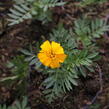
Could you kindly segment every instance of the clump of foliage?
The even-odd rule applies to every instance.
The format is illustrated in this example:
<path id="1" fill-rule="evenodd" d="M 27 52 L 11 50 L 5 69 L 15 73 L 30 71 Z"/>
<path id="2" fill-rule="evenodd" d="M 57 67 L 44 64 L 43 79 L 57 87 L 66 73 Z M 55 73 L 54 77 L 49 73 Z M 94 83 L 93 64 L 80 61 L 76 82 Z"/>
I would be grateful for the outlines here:
<path id="1" fill-rule="evenodd" d="M 83 0 L 79 2 L 81 3 L 78 5 L 83 7 L 88 5 L 99 4 L 107 2 L 109 0 Z"/>
<path id="2" fill-rule="evenodd" d="M 7 15 L 11 18 L 8 19 L 9 23 L 10 21 L 9 25 L 20 24 L 18 23 L 22 22 L 27 19 L 36 19 L 42 21 L 42 23 L 45 23 L 52 20 L 52 12 L 51 8 L 58 6 L 61 6 L 65 4 L 65 2 L 58 2 L 58 0 L 14 0 L 15 3 L 14 4 L 12 9 L 10 9 L 10 13 Z"/>
<path id="3" fill-rule="evenodd" d="M 61 63 L 60 67 L 56 68 L 48 67 L 43 65 L 40 60 L 36 54 L 40 53 L 43 53 L 43 51 L 39 51 L 39 48 L 35 53 L 31 50 L 32 51 L 25 50 L 21 50 L 23 54 L 24 54 L 28 57 L 19 57 L 19 56 L 13 60 L 14 66 L 10 64 L 10 65 L 13 69 L 12 68 L 12 72 L 15 72 L 15 79 L 18 78 L 26 78 L 28 74 L 28 65 L 30 66 L 34 66 L 34 69 L 42 73 L 48 77 L 43 81 L 42 85 L 43 85 L 45 89 L 43 92 L 48 101 L 51 102 L 58 97 L 63 95 L 65 93 L 72 90 L 74 86 L 78 86 L 78 78 L 81 76 L 86 77 L 87 75 L 87 71 L 93 72 L 94 70 L 94 66 L 96 66 L 96 60 L 99 59 L 99 53 L 96 46 L 95 41 L 96 38 L 101 38 L 99 37 L 105 33 L 109 28 L 109 27 L 104 20 L 95 19 L 95 20 L 86 19 L 84 18 L 85 19 L 80 19 L 75 21 L 74 26 L 74 28 L 69 30 L 65 29 L 63 25 L 61 24 L 59 24 L 57 28 L 53 29 L 52 33 L 49 34 L 49 39 L 52 43 L 54 40 L 56 46 L 58 46 L 61 50 L 61 52 L 63 51 L 62 49 L 64 49 L 65 53 L 67 56 L 67 57 L 64 62 L 61 59 Z M 45 55 L 49 55 L 51 51 L 47 51 L 47 54 L 43 54 Z M 41 45 L 37 44 L 38 48 Z M 80 42 L 82 46 L 81 48 L 80 46 Z M 46 47 L 45 45 L 45 49 L 48 50 Z M 61 45 L 62 47 L 60 48 L 59 46 Z M 57 48 L 53 47 L 56 49 L 59 49 Z M 4 78 L 5 80 L 7 79 L 5 78 Z M 42 49 L 42 44 L 41 47 Z M 43 60 L 46 61 L 48 60 Z M 20 62 L 19 60 L 20 58 Z"/>
<path id="4" fill-rule="evenodd" d="M 67 53 L 67 58 L 63 64 L 62 64 L 60 68 L 56 69 L 49 69 L 49 67 L 46 71 L 46 74 L 47 72 L 49 76 L 48 77 L 44 82 L 44 86 L 45 85 L 47 90 L 43 92 L 45 93 L 48 100 L 51 101 L 57 96 L 57 97 L 62 94 L 73 89 L 73 86 L 77 86 L 78 84 L 78 79 L 80 75 L 86 77 L 86 71 L 90 69 L 91 71 L 93 70 L 94 60 L 95 59 L 97 58 L 98 54 L 97 52 L 91 51 L 87 49 L 89 48 L 84 48 L 80 50 L 79 47 L 78 43 L 76 43 L 76 40 L 72 34 L 67 30 L 62 27 L 64 26 L 59 26 L 59 28 L 58 29 L 54 29 L 52 34 L 50 34 L 51 40 L 53 40 L 60 43 L 63 47 L 65 49 L 65 53 Z"/>
<path id="5" fill-rule="evenodd" d="M 62 26 L 64 25 L 59 25 L 57 29 L 53 29 L 52 33 L 50 33 L 50 41 L 54 41 L 60 43 L 64 49 L 64 50 L 67 55 L 67 57 L 64 63 L 61 64 L 61 67 L 53 69 L 42 65 L 40 61 L 37 58 L 35 54 L 35 57 L 32 53 L 31 56 L 29 53 L 29 63 L 33 64 L 38 71 L 44 72 L 44 74 L 48 75 L 48 79 L 47 77 L 42 84 L 43 85 L 44 85 L 46 90 L 44 92 L 48 101 L 50 102 L 57 97 L 61 96 L 64 93 L 73 89 L 73 86 L 77 86 L 78 84 L 78 80 L 79 76 L 83 76 L 86 77 L 86 73 L 88 70 L 92 72 L 93 71 L 94 71 L 93 67 L 96 65 L 95 61 L 99 58 L 98 54 L 96 47 L 93 43 L 95 42 L 95 38 L 100 38 L 100 36 L 104 34 L 104 32 L 108 30 L 109 28 L 109 26 L 107 26 L 105 21 L 97 19 L 93 21 L 92 20 L 80 19 L 76 21 L 75 20 L 75 24 L 74 29 L 68 30 L 67 30 Z M 83 47 L 80 49 L 78 41 L 82 43 Z M 28 53 L 23 53 L 26 54 Z"/>
<path id="6" fill-rule="evenodd" d="M 99 109 L 101 106 L 101 104 L 92 104 L 90 107 L 90 109 Z"/>
<path id="7" fill-rule="evenodd" d="M 14 105 L 8 107 L 5 105 L 1 106 L 3 105 L 0 105 L 0 109 L 30 109 L 30 107 L 28 107 L 28 104 L 27 97 L 24 97 L 22 101 L 23 102 L 16 101 Z"/>
<path id="8" fill-rule="evenodd" d="M 8 83 L 8 86 L 11 86 L 16 83 L 16 90 L 18 91 L 18 95 L 17 93 L 18 97 L 20 95 L 25 95 L 26 93 L 27 82 L 27 78 L 29 73 L 28 74 L 29 70 L 29 66 L 28 63 L 24 61 L 25 57 L 23 55 L 19 55 L 15 57 L 11 60 L 11 61 L 7 63 L 7 67 L 11 70 L 12 73 L 11 76 L 5 77 L 0 80 L 0 82 L 5 83 L 7 85 Z"/>
<path id="9" fill-rule="evenodd" d="M 109 25 L 106 24 L 107 22 L 101 19 L 89 20 L 91 19 L 82 18 L 84 19 L 79 19 L 74 22 L 75 26 L 74 29 L 74 33 L 77 38 L 78 41 L 81 41 L 84 46 L 88 46 L 88 45 L 93 44 L 94 41 L 95 43 L 95 39 L 100 38 L 102 34 L 103 36 L 104 32 L 108 31 L 109 27 Z"/>
<path id="10" fill-rule="evenodd" d="M 18 55 L 20 56 L 17 56 L 11 60 L 12 61 L 7 63 L 7 67 L 10 68 L 10 69 L 13 74 L 13 76 L 4 78 L 5 79 L 0 80 L 1 81 L 12 80 L 17 79 L 21 79 L 21 80 L 25 78 L 26 76 L 27 78 L 28 73 L 27 73 L 29 68 L 28 67 L 28 63 L 24 61 L 25 57 L 22 55 Z"/>

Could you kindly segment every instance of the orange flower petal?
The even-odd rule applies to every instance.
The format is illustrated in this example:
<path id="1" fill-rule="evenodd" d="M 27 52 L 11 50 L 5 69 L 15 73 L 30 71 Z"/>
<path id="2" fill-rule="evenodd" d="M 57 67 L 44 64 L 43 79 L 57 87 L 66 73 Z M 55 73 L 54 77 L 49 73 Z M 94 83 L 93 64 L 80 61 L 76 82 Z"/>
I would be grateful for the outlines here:
<path id="1" fill-rule="evenodd" d="M 51 51 L 51 45 L 49 41 L 48 40 L 44 42 L 41 46 L 42 51 Z"/>
<path id="2" fill-rule="evenodd" d="M 50 64 L 50 67 L 53 68 L 59 68 L 60 66 L 59 61 L 55 60 L 52 60 Z"/>
<path id="3" fill-rule="evenodd" d="M 38 57 L 41 63 L 42 62 L 45 66 L 49 66 L 51 62 L 51 59 L 44 53 L 38 53 Z"/>
<path id="4" fill-rule="evenodd" d="M 57 54 L 56 57 L 57 58 L 59 62 L 63 63 L 65 59 L 67 56 L 66 54 Z"/>
<path id="5" fill-rule="evenodd" d="M 51 45 L 52 51 L 56 54 L 63 54 L 64 52 L 63 48 L 60 46 L 60 44 L 53 41 L 52 41 Z"/>

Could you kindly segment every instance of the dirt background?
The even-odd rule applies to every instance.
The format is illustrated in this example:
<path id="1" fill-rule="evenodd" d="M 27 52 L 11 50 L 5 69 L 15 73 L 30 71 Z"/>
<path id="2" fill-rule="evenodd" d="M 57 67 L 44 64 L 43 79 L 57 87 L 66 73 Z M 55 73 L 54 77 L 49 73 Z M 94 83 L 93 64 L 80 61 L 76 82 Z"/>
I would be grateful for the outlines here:
<path id="1" fill-rule="evenodd" d="M 18 54 L 18 50 L 22 48 L 26 48 L 30 43 L 34 43 L 40 39 L 41 35 L 43 35 L 47 36 L 47 35 L 52 29 L 54 27 L 60 22 L 64 23 L 65 27 L 68 28 L 73 27 L 73 22 L 78 18 L 84 15 L 87 15 L 93 18 L 97 18 L 95 17 L 106 19 L 108 22 L 109 18 L 109 2 L 105 3 L 106 4 L 88 6 L 83 8 L 76 6 L 77 2 L 70 0 L 68 4 L 62 7 L 57 7 L 53 9 L 53 22 L 50 23 L 44 26 L 42 25 L 40 21 L 35 20 L 35 21 L 28 20 L 23 22 L 23 23 L 9 27 L 6 20 L 8 11 L 11 6 L 12 6 L 12 2 L 9 0 L 0 0 L 0 78 L 10 75 L 12 73 L 7 68 L 5 64 L 6 64 L 7 61 L 11 59 Z M 27 94 L 29 98 L 29 105 L 30 105 L 32 109 L 109 109 L 109 34 L 107 31 L 102 37 L 102 38 L 97 41 L 97 44 L 100 49 L 100 53 L 102 57 L 100 61 L 96 62 L 98 63 L 98 67 L 97 67 L 95 72 L 88 72 L 87 74 L 87 78 L 80 78 L 78 87 L 74 87 L 73 91 L 67 93 L 64 97 L 54 101 L 52 104 L 48 104 L 43 95 L 40 89 L 40 84 L 43 80 L 43 76 L 39 73 L 34 71 L 30 73 L 30 81 L 29 86 L 27 89 Z M 17 92 L 16 93 L 15 86 L 10 86 L 12 87 L 0 85 L 0 104 L 5 104 L 9 105 L 13 104 L 16 100 L 16 96 Z"/>

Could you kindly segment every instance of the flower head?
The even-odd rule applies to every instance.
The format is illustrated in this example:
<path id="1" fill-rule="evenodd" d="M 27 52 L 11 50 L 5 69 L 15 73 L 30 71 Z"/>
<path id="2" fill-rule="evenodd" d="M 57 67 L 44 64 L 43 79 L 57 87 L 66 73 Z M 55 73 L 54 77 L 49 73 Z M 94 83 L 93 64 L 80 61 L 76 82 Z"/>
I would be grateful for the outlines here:
<path id="1" fill-rule="evenodd" d="M 38 57 L 41 63 L 45 65 L 46 66 L 53 68 L 57 68 L 60 67 L 60 63 L 63 63 L 67 55 L 65 54 L 64 53 L 64 49 L 63 49 L 61 45 L 60 47 L 60 44 L 53 41 L 50 43 L 49 41 L 45 41 L 40 47 L 41 47 L 41 49 L 39 53 L 38 52 Z"/>

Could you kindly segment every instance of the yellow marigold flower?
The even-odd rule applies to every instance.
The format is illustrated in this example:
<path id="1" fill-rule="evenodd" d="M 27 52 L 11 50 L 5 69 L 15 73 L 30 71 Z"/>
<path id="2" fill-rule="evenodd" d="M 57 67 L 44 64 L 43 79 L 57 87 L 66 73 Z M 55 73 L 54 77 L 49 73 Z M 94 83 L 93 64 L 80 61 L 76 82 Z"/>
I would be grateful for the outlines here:
<path id="1" fill-rule="evenodd" d="M 46 66 L 53 68 L 59 68 L 60 67 L 60 63 L 63 63 L 67 55 L 65 54 L 64 53 L 64 49 L 63 49 L 61 45 L 60 47 L 60 44 L 53 41 L 50 43 L 49 41 L 45 41 L 40 47 L 41 47 L 41 49 L 39 53 L 38 52 L 38 57 L 41 63 L 45 65 Z"/>

